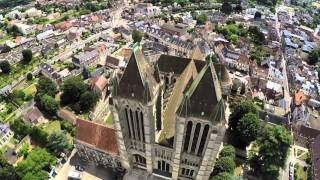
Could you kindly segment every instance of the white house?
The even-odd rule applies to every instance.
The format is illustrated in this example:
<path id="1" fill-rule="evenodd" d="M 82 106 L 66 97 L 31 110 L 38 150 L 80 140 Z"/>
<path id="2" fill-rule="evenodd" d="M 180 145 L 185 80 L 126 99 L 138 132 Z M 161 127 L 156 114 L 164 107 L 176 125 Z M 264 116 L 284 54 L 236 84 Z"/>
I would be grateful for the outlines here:
<path id="1" fill-rule="evenodd" d="M 0 124 L 0 148 L 4 146 L 4 145 L 8 143 L 13 136 L 14 134 L 10 129 L 9 125 L 7 124 Z"/>

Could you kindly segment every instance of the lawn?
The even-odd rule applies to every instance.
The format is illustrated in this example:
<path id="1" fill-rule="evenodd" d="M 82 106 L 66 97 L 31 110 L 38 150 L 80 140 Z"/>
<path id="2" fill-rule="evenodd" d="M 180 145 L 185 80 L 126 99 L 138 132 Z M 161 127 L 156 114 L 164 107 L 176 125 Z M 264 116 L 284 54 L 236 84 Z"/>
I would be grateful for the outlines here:
<path id="1" fill-rule="evenodd" d="M 39 59 L 34 59 L 28 64 L 23 64 L 19 62 L 11 66 L 11 72 L 8 74 L 0 74 L 0 88 L 1 88 L 9 84 L 23 76 L 30 72 L 34 71 L 37 67 L 38 68 L 41 62 Z"/>
<path id="2" fill-rule="evenodd" d="M 22 91 L 27 95 L 34 95 L 35 94 L 37 90 L 36 91 L 36 86 L 37 85 L 33 84 L 31 85 Z"/>
<path id="3" fill-rule="evenodd" d="M 0 43 L 3 43 L 8 40 L 13 40 L 13 37 L 11 35 L 7 34 L 5 35 L 0 39 Z"/>
<path id="4" fill-rule="evenodd" d="M 60 121 L 53 121 L 49 122 L 46 124 L 42 126 L 43 130 L 45 131 L 49 134 L 50 134 L 56 131 L 60 131 L 61 130 Z"/>
<path id="5" fill-rule="evenodd" d="M 300 166 L 297 164 L 295 164 L 294 167 L 294 176 L 295 178 L 293 179 L 300 180 L 307 180 L 307 169 L 305 172 L 304 167 Z"/>
<path id="6" fill-rule="evenodd" d="M 113 121 L 113 118 L 110 112 L 108 115 L 108 116 L 105 117 L 104 122 L 107 124 L 112 125 Z"/>

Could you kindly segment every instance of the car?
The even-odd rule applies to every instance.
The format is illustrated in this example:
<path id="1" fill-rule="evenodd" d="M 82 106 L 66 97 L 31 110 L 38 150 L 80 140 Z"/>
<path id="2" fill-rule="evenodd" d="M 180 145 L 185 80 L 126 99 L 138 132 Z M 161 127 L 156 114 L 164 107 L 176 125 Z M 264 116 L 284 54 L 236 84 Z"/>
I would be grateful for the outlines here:
<path id="1" fill-rule="evenodd" d="M 84 167 L 80 165 L 76 165 L 75 168 L 76 170 L 81 172 L 85 170 L 85 168 Z"/>

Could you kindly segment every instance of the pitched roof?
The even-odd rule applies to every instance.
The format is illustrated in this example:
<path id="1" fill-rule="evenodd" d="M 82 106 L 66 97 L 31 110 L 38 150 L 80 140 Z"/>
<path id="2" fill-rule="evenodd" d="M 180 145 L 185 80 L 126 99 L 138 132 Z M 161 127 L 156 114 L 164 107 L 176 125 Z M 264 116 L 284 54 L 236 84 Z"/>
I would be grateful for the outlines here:
<path id="1" fill-rule="evenodd" d="M 79 142 L 79 143 L 83 143 L 95 149 L 116 155 L 119 155 L 117 144 L 116 134 L 114 129 L 110 127 L 89 121 L 78 119 L 77 119 L 75 140 Z"/>
<path id="2" fill-rule="evenodd" d="M 138 44 L 135 44 L 132 50 L 132 53 L 126 68 L 120 80 L 118 87 L 117 95 L 128 98 L 137 100 L 141 102 L 147 102 L 153 98 L 155 92 L 155 88 L 156 82 L 154 78 L 154 71 L 152 68 L 144 58 L 144 56 L 138 46 Z"/>
<path id="3" fill-rule="evenodd" d="M 187 66 L 174 85 L 171 95 L 165 108 L 163 114 L 163 125 L 164 125 L 163 129 L 159 138 L 159 142 L 163 142 L 164 140 L 169 139 L 175 135 L 175 128 L 176 122 L 175 124 L 176 116 L 176 112 L 178 109 L 180 104 L 183 99 L 183 93 L 186 88 L 195 77 L 196 79 L 197 72 L 194 61 L 190 61 L 189 65 Z"/>
<path id="4" fill-rule="evenodd" d="M 91 79 L 91 86 L 93 86 L 97 88 L 101 91 L 103 91 L 107 85 L 108 84 L 108 80 L 102 75 Z"/>
<path id="5" fill-rule="evenodd" d="M 192 59 L 189 58 L 177 57 L 178 56 L 164 55 L 165 54 L 161 55 L 158 61 L 157 62 L 160 72 L 164 72 L 168 73 L 172 72 L 179 75 L 182 74 L 185 69 L 188 65 Z M 205 61 L 199 60 L 195 60 L 194 59 L 197 70 L 198 71 L 200 71 L 205 64 Z"/>
<path id="6" fill-rule="evenodd" d="M 220 84 L 216 82 L 218 82 L 218 78 L 215 71 L 213 64 L 210 62 L 200 71 L 195 80 L 194 80 L 189 88 L 185 90 L 184 96 L 184 100 L 180 107 L 179 115 L 184 116 L 189 116 L 201 118 L 208 119 L 213 122 L 217 120 L 219 121 L 223 119 L 224 113 L 224 104 L 222 98 Z"/>
<path id="7" fill-rule="evenodd" d="M 40 112 L 38 108 L 33 108 L 35 109 L 31 109 L 33 110 L 24 115 L 23 119 L 26 121 L 30 122 L 31 123 L 36 123 L 36 124 L 40 122 L 38 121 L 40 117 L 41 118 L 43 116 L 41 112 Z"/>

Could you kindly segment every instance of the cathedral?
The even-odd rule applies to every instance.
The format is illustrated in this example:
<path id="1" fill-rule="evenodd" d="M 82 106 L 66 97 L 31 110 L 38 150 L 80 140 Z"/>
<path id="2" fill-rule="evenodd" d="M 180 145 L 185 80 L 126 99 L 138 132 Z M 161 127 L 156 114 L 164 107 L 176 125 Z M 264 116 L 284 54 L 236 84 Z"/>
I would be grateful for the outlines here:
<path id="1" fill-rule="evenodd" d="M 223 65 L 214 63 L 210 60 L 198 60 L 166 55 L 161 55 L 158 60 L 153 63 L 146 60 L 139 46 L 135 44 L 132 48 L 132 54 L 123 73 L 113 78 L 112 83 L 112 92 L 109 101 L 109 106 L 113 119 L 113 127 L 118 149 L 118 164 L 127 171 L 127 175 L 134 177 L 135 172 L 143 172 L 145 179 L 159 178 L 164 179 L 186 179 L 207 180 L 212 172 L 216 158 L 223 142 L 226 127 L 225 112 L 225 98 L 231 82 L 228 72 Z"/>

